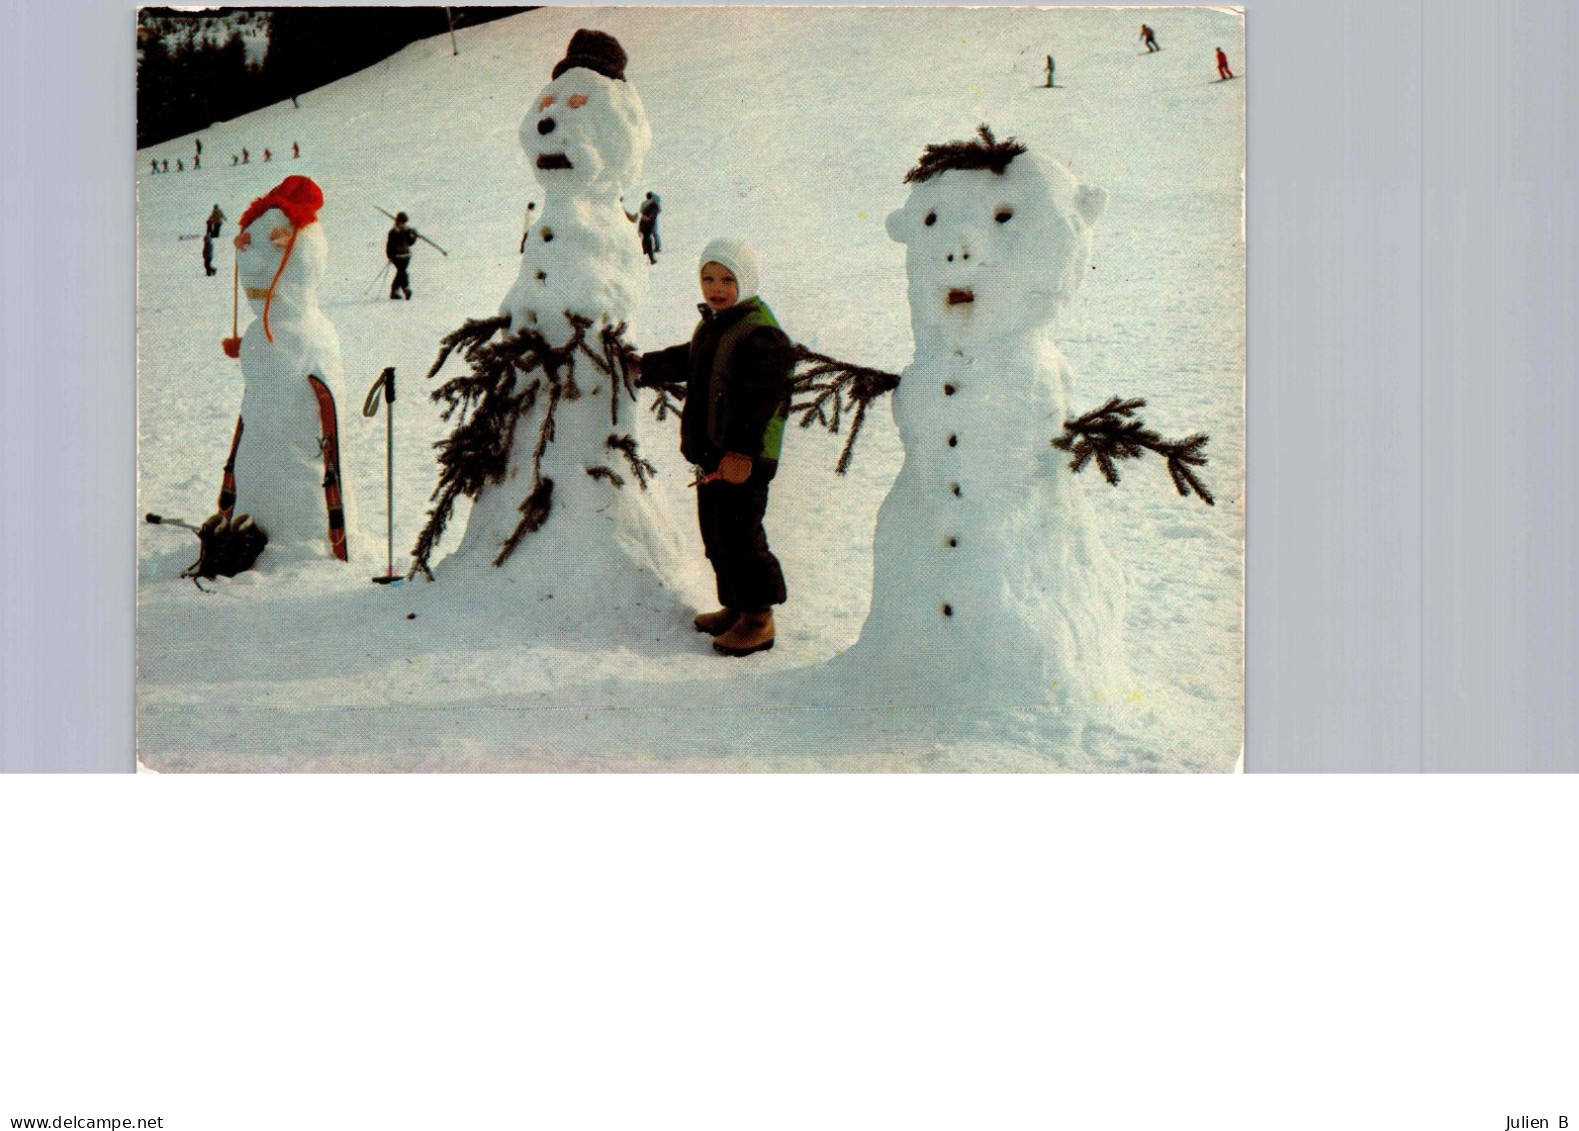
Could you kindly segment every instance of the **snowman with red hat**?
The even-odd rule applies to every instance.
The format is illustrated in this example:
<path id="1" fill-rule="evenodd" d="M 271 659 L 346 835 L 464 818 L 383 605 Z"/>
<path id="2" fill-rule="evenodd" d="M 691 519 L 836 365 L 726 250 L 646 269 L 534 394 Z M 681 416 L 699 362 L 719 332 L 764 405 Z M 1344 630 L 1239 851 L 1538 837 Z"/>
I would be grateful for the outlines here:
<path id="1" fill-rule="evenodd" d="M 244 393 L 219 503 L 220 514 L 247 513 L 269 538 L 263 563 L 349 557 L 347 537 L 352 509 L 340 472 L 335 399 L 344 381 L 337 331 L 319 307 L 318 291 L 327 263 L 327 242 L 318 218 L 325 196 L 310 178 L 291 175 L 245 210 L 234 242 L 236 307 L 243 292 L 256 316 L 243 333 L 223 340 L 224 353 L 241 361 Z"/>

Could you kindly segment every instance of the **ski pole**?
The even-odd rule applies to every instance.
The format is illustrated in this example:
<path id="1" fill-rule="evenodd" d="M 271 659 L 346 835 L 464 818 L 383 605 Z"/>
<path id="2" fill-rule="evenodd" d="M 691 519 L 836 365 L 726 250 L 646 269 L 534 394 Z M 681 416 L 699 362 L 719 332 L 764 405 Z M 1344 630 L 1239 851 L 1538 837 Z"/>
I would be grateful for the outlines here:
<path id="1" fill-rule="evenodd" d="M 388 562 L 386 576 L 371 578 L 375 584 L 395 584 L 399 581 L 393 568 L 393 459 L 392 455 L 393 439 L 393 421 L 395 396 L 395 367 L 386 367 L 370 388 L 363 405 L 363 417 L 372 417 L 377 415 L 381 392 L 389 407 L 386 416 L 386 482 L 387 544 Z"/>
<path id="2" fill-rule="evenodd" d="M 386 259 L 385 263 L 370 285 L 364 291 L 364 297 L 372 292 L 388 272 L 392 264 Z"/>
<path id="3" fill-rule="evenodd" d="M 173 526 L 183 528 L 195 532 L 200 532 L 200 528 L 197 526 L 178 518 L 165 517 L 154 513 L 147 513 L 144 520 L 150 524 Z"/>

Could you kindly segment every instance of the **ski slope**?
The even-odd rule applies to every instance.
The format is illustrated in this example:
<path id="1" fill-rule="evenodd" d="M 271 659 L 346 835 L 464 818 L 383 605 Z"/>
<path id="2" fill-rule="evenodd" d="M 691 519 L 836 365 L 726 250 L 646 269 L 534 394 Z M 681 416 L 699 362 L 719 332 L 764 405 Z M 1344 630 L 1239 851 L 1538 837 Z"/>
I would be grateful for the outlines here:
<path id="1" fill-rule="evenodd" d="M 191 136 L 138 152 L 139 509 L 199 521 L 212 511 L 242 394 L 241 368 L 219 350 L 232 322 L 229 237 L 246 204 L 294 172 L 321 184 L 330 259 L 320 298 L 341 339 L 348 397 L 339 407 L 343 473 L 361 501 L 350 569 L 322 563 L 219 580 L 206 595 L 176 576 L 196 552 L 183 531 L 141 525 L 138 556 L 138 731 L 140 760 L 153 770 L 973 770 L 1228 771 L 1242 741 L 1244 421 L 1243 82 L 1215 83 L 1214 46 L 1245 70 L 1241 16 L 1207 9 L 1151 10 L 1162 52 L 1142 53 L 1137 12 L 1108 9 L 547 9 L 484 25 L 422 42 L 332 85 L 202 132 L 204 169 L 150 177 L 149 159 L 190 154 Z M 448 330 L 495 311 L 516 276 L 523 212 L 543 196 L 516 141 L 522 117 L 577 27 L 595 27 L 619 38 L 654 131 L 640 190 L 661 194 L 663 248 L 629 335 L 644 350 L 687 340 L 696 319 L 695 253 L 715 234 L 745 235 L 761 255 L 762 293 L 796 341 L 845 360 L 897 372 L 912 360 L 903 247 L 887 238 L 883 221 L 907 196 L 902 180 L 926 144 L 969 137 L 981 122 L 1065 163 L 1113 196 L 1095 235 L 1092 271 L 1059 324 L 1059 346 L 1075 370 L 1079 412 L 1116 394 L 1146 398 L 1145 420 L 1167 437 L 1209 431 L 1214 509 L 1176 496 L 1160 461 L 1128 464 L 1120 487 L 1081 475 L 1127 583 L 1126 646 L 1135 686 L 1120 700 L 1076 709 L 945 712 L 806 700 L 811 674 L 856 641 L 870 600 L 873 525 L 901 458 L 886 404 L 869 415 L 848 476 L 833 471 L 844 437 L 791 428 L 766 525 L 789 582 L 776 649 L 741 661 L 718 658 L 688 618 L 715 603 L 674 427 L 639 409 L 639 436 L 692 565 L 685 607 L 664 623 L 593 622 L 526 639 L 497 586 L 368 583 L 386 567 L 385 421 L 360 415 L 361 395 L 387 365 L 396 367 L 393 512 L 395 567 L 403 571 L 437 478 L 432 445 L 448 433 L 423 377 Z M 377 209 L 402 210 L 449 255 L 418 245 L 411 303 L 388 302 L 380 278 L 387 221 Z M 208 279 L 194 238 L 215 202 L 230 216 Z M 1041 90 L 1045 54 L 1056 56 L 1059 90 Z M 458 543 L 465 514 L 457 514 L 441 554 Z"/>

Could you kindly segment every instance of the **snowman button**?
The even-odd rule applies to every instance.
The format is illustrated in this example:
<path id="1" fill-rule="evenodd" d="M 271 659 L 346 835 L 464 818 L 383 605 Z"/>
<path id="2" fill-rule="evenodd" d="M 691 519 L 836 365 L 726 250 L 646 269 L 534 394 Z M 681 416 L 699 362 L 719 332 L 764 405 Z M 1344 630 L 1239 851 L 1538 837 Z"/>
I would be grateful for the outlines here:
<path id="1" fill-rule="evenodd" d="M 945 602 L 942 606 L 942 614 L 946 617 L 953 617 L 953 609 L 951 605 Z"/>
<path id="2" fill-rule="evenodd" d="M 953 396 L 957 390 L 955 385 L 951 384 L 946 384 L 942 387 L 946 396 Z"/>
<path id="3" fill-rule="evenodd" d="M 957 446 L 958 442 L 957 434 L 951 434 L 948 439 L 948 444 L 951 448 Z"/>
<path id="4" fill-rule="evenodd" d="M 951 493 L 957 497 L 961 495 L 961 488 L 959 483 L 955 482 L 950 485 Z"/>
<path id="5" fill-rule="evenodd" d="M 953 537 L 946 538 L 946 546 L 950 548 L 955 548 L 958 544 L 957 538 Z"/>

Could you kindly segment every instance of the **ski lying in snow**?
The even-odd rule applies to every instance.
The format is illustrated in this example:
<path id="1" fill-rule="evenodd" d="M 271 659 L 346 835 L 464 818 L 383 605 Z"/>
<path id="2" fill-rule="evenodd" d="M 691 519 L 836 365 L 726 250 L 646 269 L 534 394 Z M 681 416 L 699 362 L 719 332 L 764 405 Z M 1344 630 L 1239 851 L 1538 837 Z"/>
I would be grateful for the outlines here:
<path id="1" fill-rule="evenodd" d="M 331 392 L 318 376 L 309 374 L 306 378 L 318 402 L 322 435 L 319 442 L 324 458 L 325 474 L 323 483 L 328 514 L 328 535 L 333 555 L 340 560 L 348 562 L 348 546 L 341 489 L 340 466 L 337 437 L 337 417 L 335 403 Z"/>

